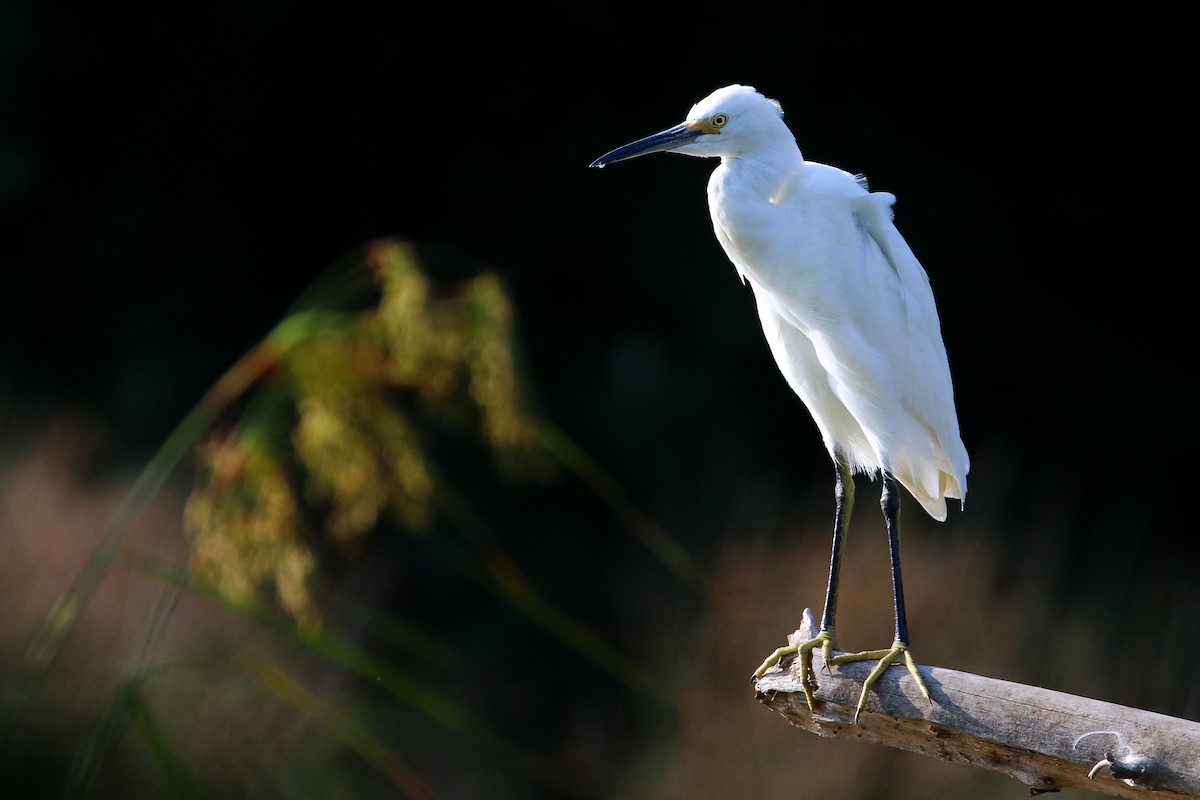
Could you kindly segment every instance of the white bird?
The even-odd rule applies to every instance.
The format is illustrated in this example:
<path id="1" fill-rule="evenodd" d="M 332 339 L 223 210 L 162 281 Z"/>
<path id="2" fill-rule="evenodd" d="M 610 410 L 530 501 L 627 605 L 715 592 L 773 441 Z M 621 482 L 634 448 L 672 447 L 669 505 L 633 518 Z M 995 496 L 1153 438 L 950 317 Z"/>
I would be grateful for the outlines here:
<path id="1" fill-rule="evenodd" d="M 865 179 L 828 165 L 805 161 L 779 105 L 748 86 L 732 85 L 719 89 L 693 106 L 684 123 L 615 149 L 591 163 L 594 168 L 651 153 L 664 151 L 722 159 L 708 181 L 708 202 L 716 236 L 743 281 L 752 288 L 766 339 L 784 378 L 810 411 L 836 467 L 834 532 L 828 585 L 820 631 L 813 639 L 776 650 L 755 673 L 755 680 L 785 655 L 800 654 L 804 689 L 810 708 L 815 708 L 812 651 L 820 646 L 828 664 L 880 659 L 863 686 L 855 717 L 861 712 L 872 685 L 890 665 L 904 662 L 927 700 L 930 696 L 909 649 L 899 554 L 899 483 L 939 522 L 947 518 L 947 498 L 965 499 L 969 458 L 960 437 L 949 367 L 928 275 L 892 222 L 893 194 L 868 191 Z M 883 477 L 881 502 L 889 541 L 895 617 L 895 640 L 890 648 L 831 656 L 837 644 L 834 630 L 840 559 L 854 498 L 854 472 Z"/>

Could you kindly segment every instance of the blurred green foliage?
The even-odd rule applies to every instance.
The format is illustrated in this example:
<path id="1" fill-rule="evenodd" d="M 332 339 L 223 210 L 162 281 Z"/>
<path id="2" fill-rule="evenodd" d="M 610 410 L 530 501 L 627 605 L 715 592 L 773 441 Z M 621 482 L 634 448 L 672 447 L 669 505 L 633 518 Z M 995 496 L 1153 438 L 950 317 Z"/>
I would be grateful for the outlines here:
<path id="1" fill-rule="evenodd" d="M 186 528 L 192 539 L 192 568 L 197 578 L 214 583 L 234 601 L 243 601 L 265 587 L 274 587 L 279 604 L 303 624 L 315 624 L 320 617 L 308 587 L 318 561 L 305 539 L 303 506 L 322 517 L 321 532 L 332 543 L 344 547 L 374 528 L 383 514 L 403 530 L 421 534 L 430 528 L 438 470 L 423 442 L 426 426 L 443 425 L 475 433 L 490 449 L 500 472 L 508 478 L 549 469 L 518 371 L 512 307 L 497 276 L 484 273 L 440 293 L 433 291 L 410 246 L 391 240 L 368 244 L 363 256 L 379 290 L 377 303 L 350 313 L 308 307 L 289 316 L 240 364 L 285 412 L 244 414 L 230 430 L 219 430 L 199 448 L 200 471 L 185 513 Z M 210 396 L 209 402 L 224 403 L 234 398 Z M 290 436 L 273 429 L 290 424 Z"/>

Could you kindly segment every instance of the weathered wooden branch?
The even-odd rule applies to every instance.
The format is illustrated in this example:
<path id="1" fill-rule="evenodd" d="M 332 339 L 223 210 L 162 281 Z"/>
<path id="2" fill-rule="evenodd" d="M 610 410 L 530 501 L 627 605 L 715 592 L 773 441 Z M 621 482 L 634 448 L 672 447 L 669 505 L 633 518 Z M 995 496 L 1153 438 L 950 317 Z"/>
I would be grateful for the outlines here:
<path id="1" fill-rule="evenodd" d="M 865 661 L 827 668 L 818 651 L 813 660 L 819 705 L 815 714 L 809 711 L 792 657 L 754 682 L 758 699 L 797 727 L 822 736 L 852 738 L 1005 773 L 1029 786 L 1031 795 L 1078 787 L 1121 797 L 1158 800 L 1200 799 L 1200 723 L 1063 693 L 942 668 L 920 667 L 934 702 L 925 701 L 906 669 L 892 668 L 876 683 L 857 724 L 852 721 L 863 681 L 873 664 Z M 816 634 L 810 611 L 805 610 L 805 627 L 793 634 L 800 642 Z"/>

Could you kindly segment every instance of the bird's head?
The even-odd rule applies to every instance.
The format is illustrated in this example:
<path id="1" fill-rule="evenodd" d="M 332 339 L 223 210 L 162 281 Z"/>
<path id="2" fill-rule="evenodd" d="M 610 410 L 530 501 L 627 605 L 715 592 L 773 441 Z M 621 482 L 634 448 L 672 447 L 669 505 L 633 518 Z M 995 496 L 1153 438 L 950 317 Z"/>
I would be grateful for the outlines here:
<path id="1" fill-rule="evenodd" d="M 763 96 L 752 87 L 734 84 L 717 90 L 693 106 L 684 122 L 660 132 L 615 149 L 594 160 L 589 166 L 601 168 L 609 164 L 656 152 L 671 151 L 699 157 L 740 157 L 774 140 L 795 141 L 782 119 L 783 112 L 779 103 Z"/>

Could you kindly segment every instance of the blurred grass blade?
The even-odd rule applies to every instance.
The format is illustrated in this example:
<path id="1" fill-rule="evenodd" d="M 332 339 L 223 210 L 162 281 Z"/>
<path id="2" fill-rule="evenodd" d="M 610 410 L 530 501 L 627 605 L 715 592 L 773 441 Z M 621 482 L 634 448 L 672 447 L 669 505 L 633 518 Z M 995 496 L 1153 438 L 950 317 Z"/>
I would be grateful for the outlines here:
<path id="1" fill-rule="evenodd" d="M 519 750 L 468 711 L 424 682 L 369 653 L 355 643 L 324 628 L 299 627 L 290 615 L 255 600 L 233 600 L 220 594 L 214 586 L 193 579 L 186 571 L 152 556 L 128 553 L 123 558 L 135 568 L 163 580 L 180 584 L 195 594 L 267 627 L 313 652 L 359 676 L 449 730 L 460 733 L 495 751 L 508 766 L 548 786 L 564 797 L 593 797 L 592 793 L 569 779 L 537 757 Z"/>
<path id="2" fill-rule="evenodd" d="M 177 751 L 167 738 L 141 692 L 140 682 L 135 681 L 126 685 L 121 691 L 120 698 L 127 714 L 149 748 L 176 796 L 188 800 L 200 800 L 202 795 L 188 771 L 184 762 Z"/>
<path id="3" fill-rule="evenodd" d="M 247 387 L 260 377 L 259 362 L 254 359 L 243 359 L 217 383 L 224 395 L 215 393 L 216 387 L 180 423 L 156 453 L 137 479 L 103 532 L 100 541 L 63 595 L 54 604 L 25 652 L 24 660 L 3 699 L 3 712 L 0 716 L 0 745 L 12 734 L 28 701 L 32 697 L 63 642 L 74 626 L 83 607 L 102 582 L 138 518 L 178 465 L 190 452 L 211 426 L 225 406 L 221 399 L 231 400 L 234 395 L 228 394 Z"/>
<path id="4" fill-rule="evenodd" d="M 379 640 L 399 648 L 441 669 L 448 669 L 465 660 L 464 656 L 442 642 L 437 640 L 417 627 L 398 618 L 378 613 L 368 606 L 331 592 L 325 591 L 319 594 L 321 604 L 332 609 L 356 625 L 364 626 Z"/>
<path id="5" fill-rule="evenodd" d="M 266 665 L 255 671 L 253 677 L 262 686 L 292 706 L 316 718 L 340 740 L 357 753 L 389 781 L 402 796 L 414 800 L 434 800 L 435 794 L 410 766 L 397 756 L 389 746 L 375 737 L 355 719 L 304 686 L 285 670 L 277 665 Z"/>
<path id="6" fill-rule="evenodd" d="M 311 628 L 299 626 L 290 615 L 255 599 L 233 599 L 220 593 L 214 585 L 194 579 L 183 569 L 149 555 L 128 553 L 124 558 L 134 568 L 163 580 L 182 585 L 191 592 L 255 622 L 262 624 L 368 680 L 448 729 L 469 734 L 484 741 L 499 740 L 484 725 L 451 700 L 412 676 L 373 656 L 355 644 L 321 627 Z"/>
<path id="7" fill-rule="evenodd" d="M 639 540 L 673 573 L 687 585 L 706 596 L 712 596 L 715 592 L 714 583 L 680 543 L 658 525 L 643 515 L 616 481 L 580 447 L 557 427 L 542 423 L 538 429 L 538 442 L 552 457 L 582 480 L 610 509 L 632 535 Z"/>
<path id="8" fill-rule="evenodd" d="M 251 349 L 217 380 L 172 432 L 140 474 L 105 528 L 98 543 L 68 588 L 53 605 L 27 648 L 20 670 L 0 700 L 0 745 L 16 730 L 22 712 L 79 616 L 82 609 L 103 580 L 138 518 L 178 467 L 191 453 L 231 404 L 275 370 L 286 353 L 315 329 L 339 324 L 344 315 L 334 312 L 315 310 L 295 312 L 281 322 L 257 345 Z"/>
<path id="9" fill-rule="evenodd" d="M 463 499 L 453 494 L 439 481 L 436 496 L 439 507 L 465 533 L 480 552 L 486 566 L 485 574 L 473 563 L 446 548 L 437 548 L 438 542 L 428 542 L 435 553 L 481 585 L 507 602 L 544 630 L 634 690 L 668 704 L 674 703 L 673 698 L 653 675 L 629 659 L 588 627 L 556 607 L 537 593 L 512 558 L 491 535 L 482 520 Z"/>

